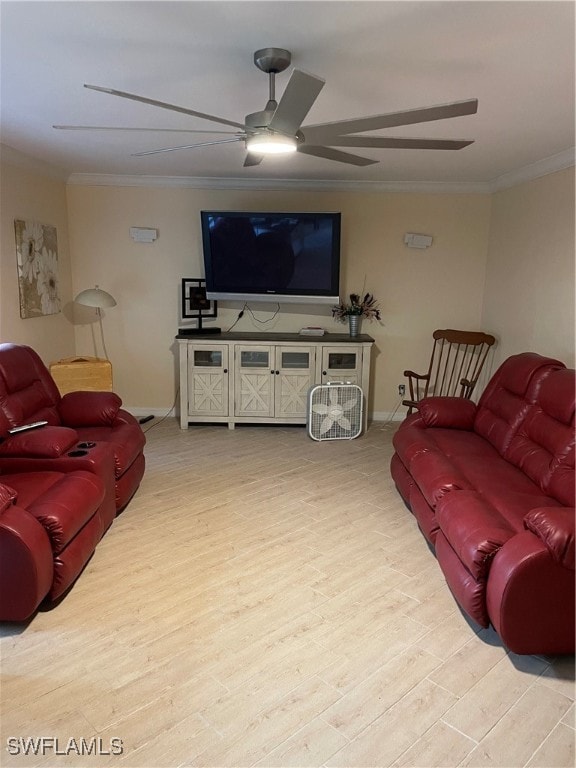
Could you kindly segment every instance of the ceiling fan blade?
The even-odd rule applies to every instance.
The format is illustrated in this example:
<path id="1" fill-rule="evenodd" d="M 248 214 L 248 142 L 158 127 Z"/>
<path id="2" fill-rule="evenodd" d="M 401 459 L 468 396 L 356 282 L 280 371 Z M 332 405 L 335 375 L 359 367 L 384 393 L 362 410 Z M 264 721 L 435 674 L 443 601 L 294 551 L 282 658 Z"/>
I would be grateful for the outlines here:
<path id="1" fill-rule="evenodd" d="M 249 152 L 248 152 L 245 159 L 243 166 L 248 167 L 256 166 L 260 164 L 264 158 L 264 156 Z"/>
<path id="2" fill-rule="evenodd" d="M 315 76 L 295 69 L 292 74 L 268 127 L 273 130 L 292 135 L 297 132 L 325 83 L 324 79 Z"/>
<path id="3" fill-rule="evenodd" d="M 449 150 L 458 150 L 475 142 L 471 140 L 426 139 L 414 138 L 380 137 L 345 136 L 331 138 L 326 142 L 329 146 L 346 147 L 420 149 Z"/>
<path id="4" fill-rule="evenodd" d="M 93 90 L 146 104 L 197 117 L 211 121 L 239 128 L 244 130 L 245 126 L 240 123 L 193 110 L 148 98 L 122 91 L 86 84 L 83 87 Z"/>
<path id="5" fill-rule="evenodd" d="M 197 143 L 188 145 L 164 148 L 136 153 L 132 153 L 132 157 L 138 157 L 176 151 L 183 150 L 192 149 L 200 147 L 238 142 L 243 140 L 243 137 L 239 137 L 232 139 L 228 139 Z"/>
<path id="6" fill-rule="evenodd" d="M 361 157 L 356 155 L 323 146 L 317 146 L 305 144 L 298 146 L 297 151 L 305 154 L 358 166 L 366 166 L 380 162 L 379 161 Z"/>
<path id="7" fill-rule="evenodd" d="M 224 131 L 208 129 L 204 130 L 188 129 L 153 128 L 131 127 L 95 126 L 61 125 L 53 125 L 52 128 L 60 130 L 79 131 L 108 131 L 159 132 L 182 133 L 204 134 L 227 135 L 236 135 L 237 132 L 231 131 Z"/>
<path id="8" fill-rule="evenodd" d="M 477 113 L 478 103 L 477 99 L 470 100 L 423 108 L 408 110 L 385 114 L 307 126 L 303 126 L 302 129 L 308 141 L 319 142 L 325 142 L 331 137 L 376 130 L 399 126 L 445 119 Z"/>

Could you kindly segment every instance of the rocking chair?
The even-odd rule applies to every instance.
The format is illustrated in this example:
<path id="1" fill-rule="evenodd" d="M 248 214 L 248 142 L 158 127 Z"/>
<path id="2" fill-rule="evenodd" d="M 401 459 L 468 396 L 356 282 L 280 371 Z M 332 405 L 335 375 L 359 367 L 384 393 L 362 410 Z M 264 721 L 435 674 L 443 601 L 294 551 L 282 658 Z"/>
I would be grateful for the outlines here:
<path id="1" fill-rule="evenodd" d="M 495 337 L 481 332 L 465 331 L 446 329 L 433 332 L 434 344 L 427 374 L 418 374 L 409 370 L 404 371 L 404 376 L 408 377 L 409 399 L 403 401 L 403 405 L 408 406 L 408 416 L 418 407 L 418 403 L 427 396 L 454 396 L 470 399 L 475 387 L 491 346 L 495 343 Z"/>

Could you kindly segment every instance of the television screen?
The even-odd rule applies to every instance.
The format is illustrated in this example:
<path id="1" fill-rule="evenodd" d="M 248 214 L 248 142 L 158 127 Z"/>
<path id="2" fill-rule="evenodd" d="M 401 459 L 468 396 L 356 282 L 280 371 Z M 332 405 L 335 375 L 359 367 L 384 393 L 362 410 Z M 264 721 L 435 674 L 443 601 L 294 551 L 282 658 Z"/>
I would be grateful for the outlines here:
<path id="1" fill-rule="evenodd" d="M 307 303 L 334 303 L 339 301 L 340 213 L 211 212 L 202 210 L 201 216 L 207 299 L 250 300 Z"/>

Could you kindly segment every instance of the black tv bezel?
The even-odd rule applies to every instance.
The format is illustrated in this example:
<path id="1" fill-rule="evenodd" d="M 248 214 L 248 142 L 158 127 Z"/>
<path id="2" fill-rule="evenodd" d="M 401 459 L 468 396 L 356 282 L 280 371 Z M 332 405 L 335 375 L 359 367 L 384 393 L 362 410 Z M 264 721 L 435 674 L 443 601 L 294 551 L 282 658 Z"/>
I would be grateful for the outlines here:
<path id="1" fill-rule="evenodd" d="M 214 210 L 201 210 L 202 245 L 206 284 L 206 295 L 208 299 L 222 301 L 253 301 L 279 303 L 323 304 L 339 304 L 341 245 L 341 212 L 331 211 L 278 211 L 246 210 L 242 211 Z M 235 291 L 221 289 L 214 285 L 214 276 L 212 270 L 212 257 L 210 231 L 208 221 L 209 216 L 224 216 L 242 218 L 278 216 L 278 218 L 290 216 L 302 219 L 316 219 L 320 217 L 330 218 L 332 222 L 331 286 L 328 290 L 310 289 L 298 289 L 281 291 L 256 289 L 246 289 Z"/>

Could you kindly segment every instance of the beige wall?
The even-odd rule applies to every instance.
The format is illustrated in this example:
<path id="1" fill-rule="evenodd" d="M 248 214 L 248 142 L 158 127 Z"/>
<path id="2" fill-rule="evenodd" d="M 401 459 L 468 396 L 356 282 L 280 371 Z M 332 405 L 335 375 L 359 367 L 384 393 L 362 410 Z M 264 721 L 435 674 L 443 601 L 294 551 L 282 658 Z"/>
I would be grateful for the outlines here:
<path id="1" fill-rule="evenodd" d="M 47 364 L 53 361 L 76 354 L 73 326 L 68 319 L 72 295 L 70 259 L 68 243 L 68 223 L 65 181 L 54 177 L 50 169 L 40 165 L 36 167 L 29 159 L 8 148 L 1 148 L 1 180 L 0 214 L 1 218 L 0 243 L 0 341 L 26 344 L 33 347 Z M 56 226 L 57 231 L 59 258 L 59 283 L 62 311 L 58 314 L 35 318 L 21 319 L 20 314 L 14 224 L 15 219 L 31 220 Z"/>
<path id="2" fill-rule="evenodd" d="M 31 344 L 47 362 L 75 354 L 104 354 L 94 311 L 73 305 L 72 298 L 79 290 L 98 284 L 115 295 L 119 306 L 104 311 L 103 321 L 108 353 L 114 365 L 115 387 L 129 407 L 161 413 L 173 404 L 177 384 L 175 335 L 179 326 L 178 303 L 180 278 L 203 275 L 199 213 L 203 209 L 337 210 L 342 212 L 342 293 L 367 289 L 379 298 L 383 323 L 364 323 L 363 331 L 375 337 L 371 411 L 382 419 L 398 405 L 397 386 L 406 367 L 423 371 L 429 357 L 431 330 L 441 327 L 482 328 L 500 338 L 490 368 L 509 355 L 526 349 L 558 357 L 568 364 L 574 364 L 574 168 L 489 195 L 358 192 L 296 192 L 66 185 L 49 170 L 12 151 L 2 153 L 0 284 L 0 340 Z M 28 218 L 55 225 L 58 232 L 62 313 L 23 321 L 19 312 L 13 219 Z M 308 324 L 322 325 L 332 331 L 346 331 L 332 319 L 329 306 L 314 309 L 285 304 L 275 319 L 260 326 L 247 312 L 234 330 L 296 331 Z M 419 232 L 434 235 L 433 247 L 422 251 L 405 248 L 404 232 Z M 159 228 L 160 238 L 153 244 L 134 243 L 128 234 L 131 226 Z M 242 305 L 220 303 L 217 324 L 225 330 L 233 324 Z M 255 316 L 263 321 L 271 318 L 275 305 L 252 304 Z"/>
<path id="3" fill-rule="evenodd" d="M 494 194 L 493 199 L 486 282 L 482 322 L 484 327 L 496 333 L 501 338 L 496 358 L 500 361 L 517 352 L 532 351 L 558 358 L 573 368 L 575 353 L 574 322 L 574 279 L 575 229 L 574 168 L 570 168 Z"/>
<path id="4" fill-rule="evenodd" d="M 114 386 L 128 406 L 159 411 L 170 408 L 175 398 L 176 346 L 173 339 L 178 327 L 178 296 L 181 277 L 202 277 L 200 214 L 201 209 L 304 210 L 342 211 L 342 292 L 369 290 L 378 298 L 384 319 L 381 325 L 365 322 L 362 330 L 376 338 L 371 410 L 383 415 L 392 411 L 398 402 L 397 387 L 405 367 L 424 367 L 429 356 L 431 332 L 436 328 L 448 326 L 478 328 L 481 319 L 491 198 L 486 195 L 439 195 L 349 192 L 306 192 L 240 191 L 68 185 L 68 199 L 74 292 L 96 284 L 114 294 L 119 306 L 103 312 L 106 345 L 114 367 Z M 306 324 L 321 325 L 333 333 L 346 329 L 331 318 L 330 306 L 312 310 L 284 303 L 274 321 L 259 326 L 247 312 L 234 330 L 297 331 Z M 77 312 L 76 347 L 77 354 L 102 354 L 98 336 L 94 336 L 93 314 L 80 319 Z M 406 231 L 433 234 L 434 246 L 426 251 L 407 249 L 402 240 Z M 134 243 L 128 234 L 131 226 L 159 228 L 159 239 L 153 244 Z M 242 304 L 219 304 L 218 326 L 225 330 L 235 321 Z M 259 319 L 270 319 L 275 305 L 251 304 Z"/>

